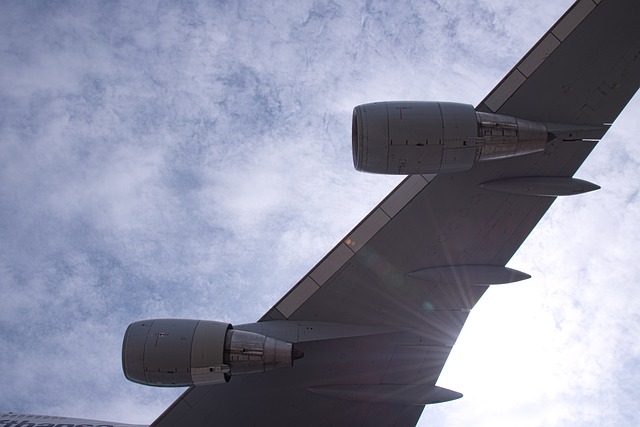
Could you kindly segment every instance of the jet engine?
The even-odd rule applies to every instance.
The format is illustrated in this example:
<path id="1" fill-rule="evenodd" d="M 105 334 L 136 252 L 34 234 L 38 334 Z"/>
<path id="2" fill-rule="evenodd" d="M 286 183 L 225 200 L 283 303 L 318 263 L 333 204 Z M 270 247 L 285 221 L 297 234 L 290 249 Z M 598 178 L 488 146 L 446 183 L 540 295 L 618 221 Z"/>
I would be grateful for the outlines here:
<path id="1" fill-rule="evenodd" d="M 124 373 L 128 380 L 142 384 L 157 386 L 183 386 L 216 384 L 228 381 L 232 375 L 262 372 L 284 367 L 291 367 L 294 359 L 301 357 L 301 353 L 293 350 L 293 344 L 259 334 L 240 330 L 234 330 L 230 324 L 222 322 L 178 319 L 158 319 L 134 322 L 126 330 L 123 342 L 122 360 Z"/>
<path id="2" fill-rule="evenodd" d="M 357 170 L 385 174 L 427 174 L 443 172 L 457 172 L 471 169 L 475 162 L 523 155 L 544 150 L 546 145 L 553 137 L 544 124 L 537 123 L 508 116 L 475 111 L 472 105 L 447 102 L 379 102 L 355 106 L 352 123 L 352 144 L 354 165 Z"/>

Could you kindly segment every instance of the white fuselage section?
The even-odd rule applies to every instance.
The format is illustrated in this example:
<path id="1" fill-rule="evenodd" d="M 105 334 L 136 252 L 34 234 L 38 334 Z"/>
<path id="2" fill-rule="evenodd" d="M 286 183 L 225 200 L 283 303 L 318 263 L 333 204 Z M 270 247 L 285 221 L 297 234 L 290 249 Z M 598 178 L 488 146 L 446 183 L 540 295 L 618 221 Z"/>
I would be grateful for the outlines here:
<path id="1" fill-rule="evenodd" d="M 10 412 L 0 413 L 0 427 L 146 427 L 148 426 L 118 423 L 94 420 L 51 416 L 24 414 L 19 414 Z"/>

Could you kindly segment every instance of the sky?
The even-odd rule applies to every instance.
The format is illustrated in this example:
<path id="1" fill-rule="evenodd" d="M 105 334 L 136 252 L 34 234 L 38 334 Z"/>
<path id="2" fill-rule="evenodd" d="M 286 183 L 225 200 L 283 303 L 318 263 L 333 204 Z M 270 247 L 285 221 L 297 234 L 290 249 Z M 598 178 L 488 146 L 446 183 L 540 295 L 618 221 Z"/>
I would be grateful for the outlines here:
<path id="1" fill-rule="evenodd" d="M 0 10 L 0 410 L 150 424 L 183 390 L 146 387 L 126 381 L 121 370 L 121 339 L 128 324 L 139 319 L 169 317 L 220 320 L 236 324 L 256 321 L 402 179 L 354 171 L 351 153 L 351 112 L 354 105 L 380 100 L 441 100 L 477 105 L 570 5 L 572 1 L 534 2 L 520 0 L 382 1 L 83 2 L 2 0 Z M 634 98 L 576 176 L 601 185 L 601 191 L 558 200 L 508 265 L 534 276 L 528 281 L 491 288 L 472 312 L 438 383 L 466 395 L 458 401 L 426 407 L 419 426 L 639 426 L 640 314 L 638 249 L 640 160 L 639 96 Z"/>

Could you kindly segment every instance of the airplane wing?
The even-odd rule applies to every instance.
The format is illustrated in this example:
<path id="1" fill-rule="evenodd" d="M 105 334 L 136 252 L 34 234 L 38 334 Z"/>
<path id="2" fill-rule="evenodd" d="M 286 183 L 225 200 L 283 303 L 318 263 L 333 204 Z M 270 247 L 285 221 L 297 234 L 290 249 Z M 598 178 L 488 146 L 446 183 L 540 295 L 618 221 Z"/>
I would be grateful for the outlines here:
<path id="1" fill-rule="evenodd" d="M 291 368 L 254 375 L 233 377 L 228 384 L 191 387 L 154 422 L 154 426 L 262 425 L 351 426 L 381 425 L 414 427 L 425 405 L 457 398 L 462 395 L 436 386 L 437 379 L 469 313 L 490 285 L 526 279 L 527 275 L 504 267 L 559 194 L 581 193 L 595 187 L 571 178 L 640 86 L 640 2 L 633 0 L 578 0 L 477 107 L 477 111 L 507 115 L 538 122 L 549 123 L 555 138 L 542 153 L 478 163 L 470 171 L 433 175 L 411 175 L 392 191 L 375 209 L 255 324 L 235 326 L 291 342 L 305 355 Z"/>

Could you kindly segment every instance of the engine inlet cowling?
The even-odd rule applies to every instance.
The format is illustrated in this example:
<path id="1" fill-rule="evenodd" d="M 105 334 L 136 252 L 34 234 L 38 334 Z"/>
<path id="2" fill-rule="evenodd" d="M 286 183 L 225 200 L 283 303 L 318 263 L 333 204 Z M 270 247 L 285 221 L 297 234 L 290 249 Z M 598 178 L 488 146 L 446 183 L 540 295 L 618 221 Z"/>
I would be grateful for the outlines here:
<path id="1" fill-rule="evenodd" d="M 444 172 L 456 172 L 469 170 L 476 162 L 523 155 L 544 150 L 550 136 L 545 125 L 507 116 L 477 112 L 471 105 L 447 102 L 381 102 L 361 105 L 354 108 L 352 126 L 352 145 L 354 165 L 357 170 L 385 174 L 426 174 Z"/>
<path id="2" fill-rule="evenodd" d="M 131 381 L 147 385 L 160 386 L 181 386 L 206 385 L 227 382 L 232 375 L 255 373 L 292 366 L 293 360 L 301 356 L 294 352 L 292 344 L 259 334 L 240 330 L 234 330 L 230 324 L 221 322 L 179 319 L 158 319 L 134 322 L 128 327 L 124 337 L 122 356 L 124 374 Z"/>

